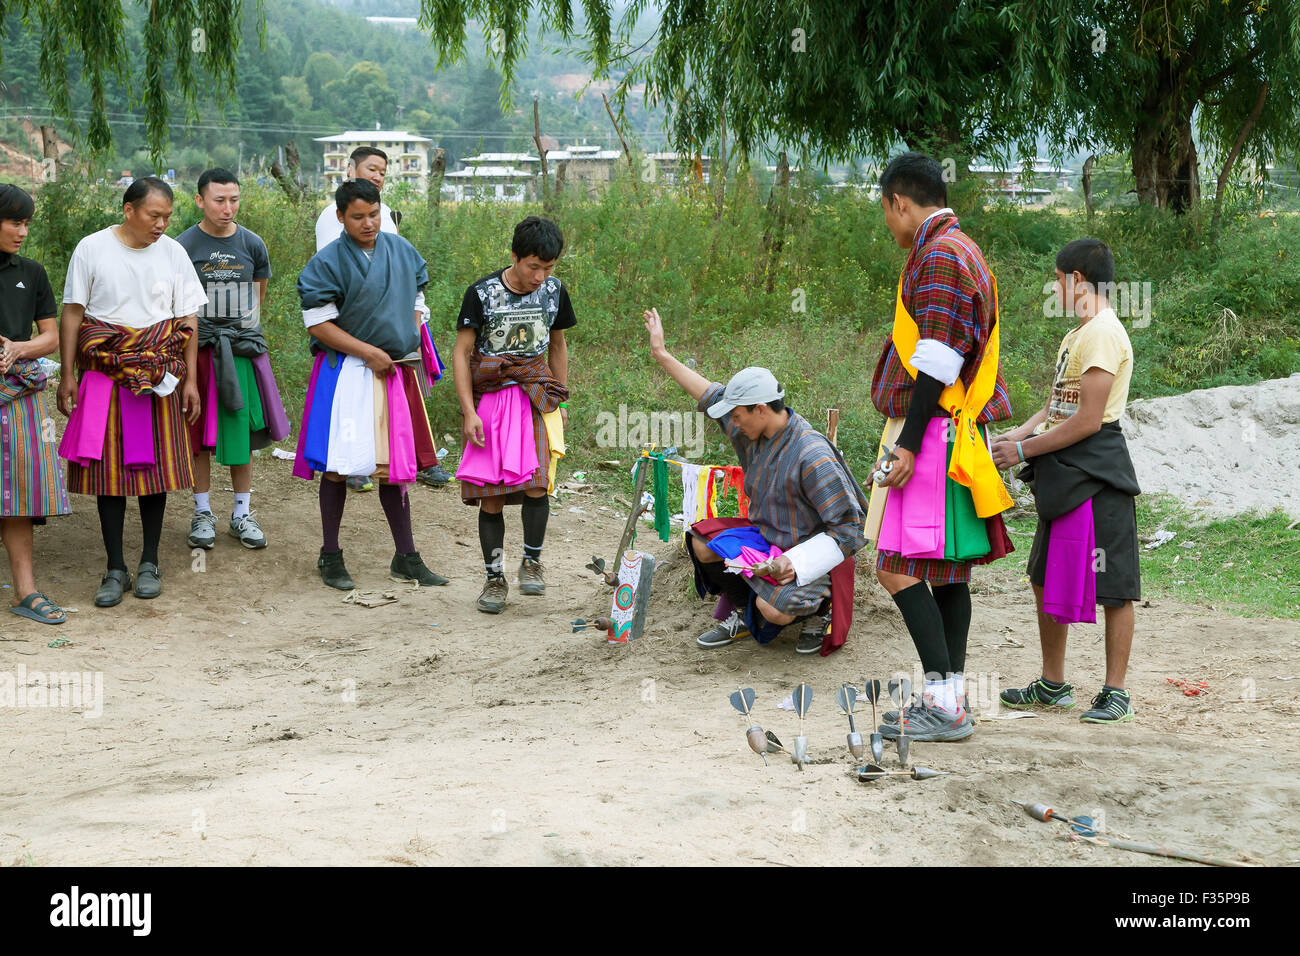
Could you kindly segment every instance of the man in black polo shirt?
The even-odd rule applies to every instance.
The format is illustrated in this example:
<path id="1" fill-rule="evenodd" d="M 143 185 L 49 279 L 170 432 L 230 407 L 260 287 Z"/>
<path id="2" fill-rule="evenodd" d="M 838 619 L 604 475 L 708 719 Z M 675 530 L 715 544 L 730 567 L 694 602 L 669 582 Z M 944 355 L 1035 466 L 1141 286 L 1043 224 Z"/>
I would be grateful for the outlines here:
<path id="1" fill-rule="evenodd" d="M 44 524 L 46 516 L 70 514 L 70 506 L 52 430 L 45 429 L 45 421 L 51 421 L 42 395 L 48 380 L 38 361 L 58 348 L 58 309 L 44 268 L 37 262 L 17 255 L 34 211 L 34 201 L 24 190 L 6 183 L 0 186 L 0 534 L 9 559 L 13 582 L 12 613 L 41 623 L 62 624 L 67 615 L 35 587 L 33 524 Z M 38 334 L 32 338 L 33 324 Z"/>

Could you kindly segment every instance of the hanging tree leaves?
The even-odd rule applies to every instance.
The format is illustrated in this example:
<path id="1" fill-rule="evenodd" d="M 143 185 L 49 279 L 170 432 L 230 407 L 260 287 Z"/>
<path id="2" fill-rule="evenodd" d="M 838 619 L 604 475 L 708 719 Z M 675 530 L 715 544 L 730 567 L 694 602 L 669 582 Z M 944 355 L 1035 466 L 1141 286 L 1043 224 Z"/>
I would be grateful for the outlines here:
<path id="1" fill-rule="evenodd" d="M 106 88 L 114 80 L 128 88 L 143 110 L 147 145 L 152 161 L 160 162 L 166 148 L 173 107 L 172 96 L 178 96 L 187 121 L 196 120 L 200 80 L 208 77 L 219 100 L 234 90 L 243 0 L 136 0 L 141 23 L 143 63 L 133 62 L 127 39 L 129 16 L 124 4 L 115 0 L 0 0 L 0 21 L 10 12 L 18 15 L 26 29 L 40 33 L 40 85 L 48 98 L 50 113 L 66 121 L 75 138 L 81 138 L 81 125 L 76 121 L 70 85 L 75 78 L 89 90 L 89 114 L 83 138 L 93 152 L 105 151 L 113 142 L 106 114 Z M 255 0 L 260 32 L 264 30 L 263 0 Z"/>

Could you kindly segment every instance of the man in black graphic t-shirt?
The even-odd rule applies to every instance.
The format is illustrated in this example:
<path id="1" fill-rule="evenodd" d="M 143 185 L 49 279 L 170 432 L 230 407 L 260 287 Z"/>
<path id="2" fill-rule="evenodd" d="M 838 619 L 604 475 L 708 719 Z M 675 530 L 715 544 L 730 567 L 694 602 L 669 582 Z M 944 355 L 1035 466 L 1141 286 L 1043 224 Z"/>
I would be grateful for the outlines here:
<path id="1" fill-rule="evenodd" d="M 563 331 L 577 324 L 566 288 L 551 273 L 563 247 L 563 236 L 554 222 L 530 216 L 516 226 L 512 242 L 513 265 L 477 281 L 466 291 L 457 321 L 458 335 L 453 358 L 454 376 L 462 410 L 465 451 L 458 474 L 464 503 L 479 506 L 479 535 L 488 579 L 476 605 L 482 611 L 495 614 L 504 610 L 508 587 L 503 573 L 504 505 L 521 503 L 525 551 L 518 576 L 523 595 L 545 594 L 540 558 L 549 511 L 548 493 L 553 479 L 553 457 L 563 452 L 563 428 L 567 421 L 567 348 Z M 505 389 L 520 388 L 530 406 L 538 468 L 518 481 L 499 474 L 488 475 L 472 467 L 476 449 L 516 447 L 523 442 L 513 429 L 526 427 L 526 420 L 498 422 L 480 417 L 480 407 L 495 407 Z"/>

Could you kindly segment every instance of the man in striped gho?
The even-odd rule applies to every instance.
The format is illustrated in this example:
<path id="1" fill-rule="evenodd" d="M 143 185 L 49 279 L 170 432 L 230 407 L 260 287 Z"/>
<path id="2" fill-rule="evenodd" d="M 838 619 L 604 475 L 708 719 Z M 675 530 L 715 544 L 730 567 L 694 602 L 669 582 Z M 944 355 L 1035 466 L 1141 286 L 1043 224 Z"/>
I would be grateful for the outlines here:
<path id="1" fill-rule="evenodd" d="M 721 595 L 714 616 L 720 623 L 696 638 L 700 648 L 717 648 L 751 635 L 762 645 L 771 642 L 788 624 L 804 622 L 796 648 L 799 653 L 828 655 L 844 643 L 851 623 L 854 555 L 865 543 L 864 529 L 867 501 L 843 459 L 830 441 L 784 403 L 785 394 L 769 369 L 747 367 L 725 385 L 711 381 L 681 363 L 666 350 L 660 316 L 654 308 L 644 314 L 653 357 L 720 427 L 733 445 L 744 472 L 744 490 L 750 501 L 748 518 L 708 518 L 686 528 L 686 545 L 694 566 L 698 595 Z M 764 560 L 752 563 L 756 553 Z"/>

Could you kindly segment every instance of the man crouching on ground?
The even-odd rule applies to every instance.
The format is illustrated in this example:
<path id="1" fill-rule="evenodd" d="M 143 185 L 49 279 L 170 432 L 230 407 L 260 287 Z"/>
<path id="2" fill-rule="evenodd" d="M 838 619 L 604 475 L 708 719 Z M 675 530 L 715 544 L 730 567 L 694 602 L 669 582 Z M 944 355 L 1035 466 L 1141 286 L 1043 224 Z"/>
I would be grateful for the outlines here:
<path id="1" fill-rule="evenodd" d="M 844 643 L 851 623 L 854 555 L 863 545 L 867 501 L 839 453 L 829 440 L 783 403 L 784 394 L 770 370 L 750 367 L 735 374 L 725 387 L 691 370 L 667 351 L 660 316 L 655 309 L 643 313 L 654 359 L 720 426 L 733 445 L 744 472 L 744 491 L 750 501 L 748 518 L 710 518 L 694 523 L 686 532 L 699 595 L 721 594 L 714 615 L 720 623 L 696 639 L 701 648 L 722 647 L 748 635 L 765 645 L 790 623 L 804 621 L 796 651 L 827 655 Z M 751 576 L 726 570 L 752 561 L 756 552 L 766 559 L 747 568 Z"/>

